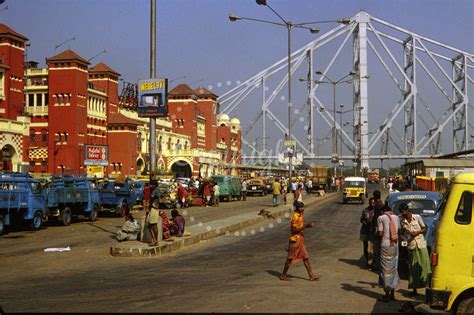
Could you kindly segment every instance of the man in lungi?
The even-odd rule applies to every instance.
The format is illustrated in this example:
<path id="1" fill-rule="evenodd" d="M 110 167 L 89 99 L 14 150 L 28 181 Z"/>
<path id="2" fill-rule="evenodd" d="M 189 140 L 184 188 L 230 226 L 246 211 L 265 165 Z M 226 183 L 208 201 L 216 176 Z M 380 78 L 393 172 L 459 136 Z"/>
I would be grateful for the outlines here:
<path id="1" fill-rule="evenodd" d="M 398 241 L 398 236 L 400 228 L 400 224 L 399 217 L 395 215 L 388 206 L 383 206 L 382 213 L 377 219 L 377 233 L 380 238 L 380 266 L 379 283 L 384 289 L 385 295 L 377 299 L 382 302 L 387 302 L 395 299 L 395 291 L 398 287 L 400 279 L 398 273 L 398 256 L 399 252 Z"/>
<path id="2" fill-rule="evenodd" d="M 304 243 L 304 229 L 314 227 L 314 223 L 306 224 L 305 226 L 304 219 L 304 203 L 300 202 L 295 202 L 295 212 L 291 219 L 291 235 L 289 239 L 288 255 L 284 267 L 282 274 L 280 276 L 280 280 L 288 281 L 289 279 L 287 273 L 290 266 L 302 260 L 307 271 L 310 281 L 316 281 L 320 279 L 320 276 L 313 273 L 309 259 L 309 256 Z"/>

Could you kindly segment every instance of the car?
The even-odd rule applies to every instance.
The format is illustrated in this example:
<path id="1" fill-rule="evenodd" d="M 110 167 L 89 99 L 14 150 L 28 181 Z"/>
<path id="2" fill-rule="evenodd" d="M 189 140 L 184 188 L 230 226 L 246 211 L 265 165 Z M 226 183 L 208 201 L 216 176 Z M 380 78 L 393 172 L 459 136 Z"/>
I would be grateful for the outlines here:
<path id="1" fill-rule="evenodd" d="M 256 178 L 248 180 L 247 185 L 247 195 L 256 195 L 265 196 L 267 193 L 267 189 L 266 184 L 264 180 L 260 178 Z"/>
<path id="2" fill-rule="evenodd" d="M 354 200 L 358 201 L 362 204 L 366 203 L 364 199 L 368 197 L 367 192 L 367 183 L 365 177 L 347 177 L 344 179 L 343 192 L 342 201 L 344 204 L 350 201 L 354 201 Z"/>
<path id="3" fill-rule="evenodd" d="M 406 203 L 413 214 L 417 214 L 421 216 L 427 228 L 425 235 L 430 235 L 434 226 L 434 220 L 437 208 L 441 200 L 442 196 L 439 192 L 425 191 L 406 191 L 404 192 L 396 192 L 389 195 L 387 199 L 387 203 L 395 215 L 400 215 L 399 207 L 402 203 Z M 399 242 L 400 246 L 399 257 L 399 269 L 403 271 L 407 271 L 407 267 L 408 252 L 405 246 L 401 246 L 403 242 Z M 428 244 L 428 250 L 430 253 L 433 245 Z"/>

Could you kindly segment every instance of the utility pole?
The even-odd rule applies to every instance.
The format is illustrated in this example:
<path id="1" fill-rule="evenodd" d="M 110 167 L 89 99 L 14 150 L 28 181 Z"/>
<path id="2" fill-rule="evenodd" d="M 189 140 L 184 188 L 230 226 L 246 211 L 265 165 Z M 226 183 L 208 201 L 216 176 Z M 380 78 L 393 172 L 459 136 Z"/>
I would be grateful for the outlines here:
<path id="1" fill-rule="evenodd" d="M 156 0 L 151 0 L 150 28 L 150 78 L 156 78 Z M 156 117 L 150 117 L 150 145 L 149 143 L 150 151 L 150 181 L 153 179 L 156 168 Z"/>

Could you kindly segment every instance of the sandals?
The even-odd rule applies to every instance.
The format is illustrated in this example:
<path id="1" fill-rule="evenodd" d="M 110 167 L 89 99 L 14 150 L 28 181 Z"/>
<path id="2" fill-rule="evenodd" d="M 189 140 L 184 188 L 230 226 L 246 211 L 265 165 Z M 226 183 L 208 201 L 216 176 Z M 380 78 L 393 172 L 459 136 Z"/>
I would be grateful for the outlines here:
<path id="1" fill-rule="evenodd" d="M 280 280 L 285 281 L 290 281 L 289 277 L 287 275 L 281 274 L 279 277 Z"/>

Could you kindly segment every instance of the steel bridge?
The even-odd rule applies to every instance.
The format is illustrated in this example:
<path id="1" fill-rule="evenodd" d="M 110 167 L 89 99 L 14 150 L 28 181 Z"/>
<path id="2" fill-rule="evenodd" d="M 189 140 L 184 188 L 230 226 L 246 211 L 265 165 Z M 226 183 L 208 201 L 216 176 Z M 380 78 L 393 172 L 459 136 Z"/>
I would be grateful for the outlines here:
<path id="1" fill-rule="evenodd" d="M 292 77 L 301 67 L 306 75 L 307 91 L 306 100 L 300 109 L 295 108 L 292 129 L 304 129 L 299 132 L 293 130 L 293 140 L 305 159 L 331 159 L 332 155 L 319 155 L 320 135 L 331 136 L 334 149 L 338 150 L 338 138 L 347 151 L 340 150 L 338 158 L 356 161 L 359 168 L 369 167 L 369 159 L 418 159 L 467 150 L 471 147 L 473 126 L 469 118 L 473 108 L 469 98 L 473 92 L 474 54 L 437 41 L 388 22 L 361 11 L 351 18 L 349 24 L 339 25 L 308 44 L 291 53 Z M 282 132 L 280 138 L 289 131 L 278 115 L 273 104 L 288 82 L 287 58 L 283 58 L 219 96 L 220 113 L 230 114 L 249 109 L 249 98 L 251 94 L 261 95 L 261 103 L 255 116 L 243 131 L 243 144 L 253 152 L 243 157 L 249 159 L 277 159 L 278 152 L 267 149 L 270 125 Z M 346 131 L 336 117 L 336 111 L 322 101 L 321 83 L 333 67 L 344 48 L 352 43 L 352 58 L 350 68 L 352 72 L 352 131 Z M 373 101 L 369 102 L 368 86 L 371 81 L 368 70 L 377 61 L 395 92 L 396 98 L 392 100 L 387 99 L 384 109 Z M 320 49 L 333 43 L 338 39 L 335 52 L 317 78 L 315 73 L 314 61 Z M 258 149 L 248 138 L 251 130 L 257 126 L 261 129 L 262 148 Z M 376 131 L 369 132 L 369 123 L 374 124 L 373 114 L 377 111 L 384 111 L 385 119 L 377 119 Z M 267 83 L 270 79 L 278 83 L 271 90 Z M 435 101 L 427 100 L 434 94 L 438 95 Z M 306 126 L 298 123 L 305 116 Z M 321 120 L 322 124 L 315 124 L 316 119 Z"/>

